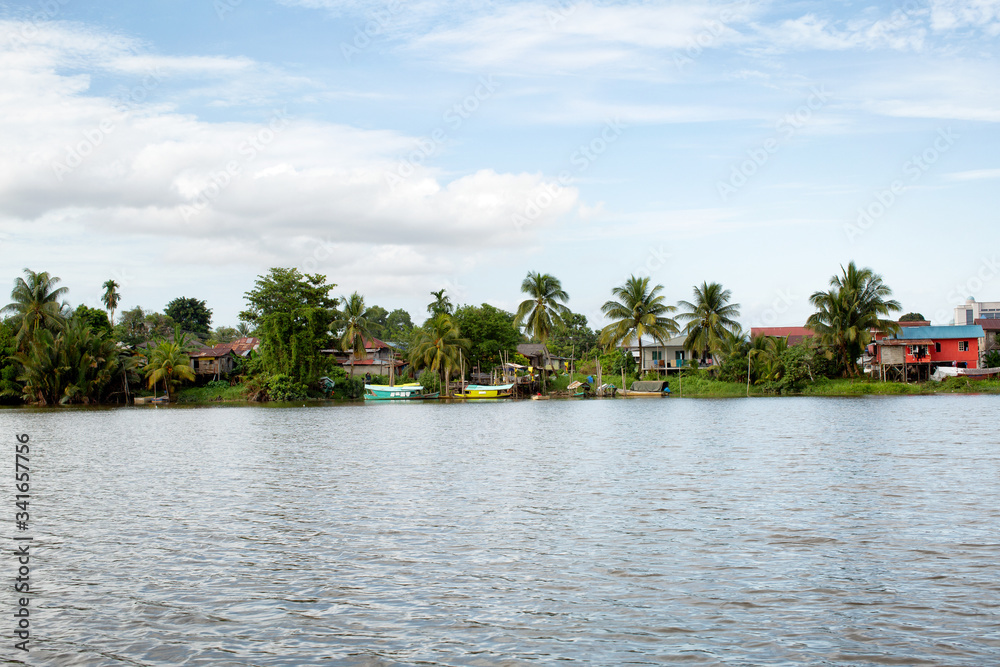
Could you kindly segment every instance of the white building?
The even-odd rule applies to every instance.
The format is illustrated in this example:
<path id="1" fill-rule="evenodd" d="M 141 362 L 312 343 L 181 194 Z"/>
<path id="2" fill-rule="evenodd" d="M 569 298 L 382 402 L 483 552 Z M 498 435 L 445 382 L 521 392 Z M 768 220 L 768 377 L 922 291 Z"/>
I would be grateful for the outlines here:
<path id="1" fill-rule="evenodd" d="M 973 325 L 977 319 L 1000 319 L 1000 302 L 978 302 L 971 298 L 962 305 L 955 308 L 954 313 L 954 325 Z"/>

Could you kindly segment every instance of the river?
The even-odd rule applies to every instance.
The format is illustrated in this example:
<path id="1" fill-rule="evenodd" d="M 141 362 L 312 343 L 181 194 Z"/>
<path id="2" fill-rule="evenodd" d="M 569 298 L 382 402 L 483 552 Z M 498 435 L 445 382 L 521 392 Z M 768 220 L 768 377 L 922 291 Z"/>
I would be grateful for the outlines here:
<path id="1" fill-rule="evenodd" d="M 510 665 L 566 662 L 601 665 L 692 664 L 747 665 L 1000 665 L 1000 449 L 997 425 L 1000 396 L 858 397 L 854 398 L 650 399 L 262 407 L 0 410 L 0 431 L 9 442 L 3 496 L 13 496 L 14 433 L 31 436 L 31 653 L 10 650 L 14 595 L 5 584 L 1 654 L 34 665 Z M 8 546 L 14 533 L 12 501 L 2 530 Z M 15 575 L 13 557 L 0 562 L 5 582 Z"/>

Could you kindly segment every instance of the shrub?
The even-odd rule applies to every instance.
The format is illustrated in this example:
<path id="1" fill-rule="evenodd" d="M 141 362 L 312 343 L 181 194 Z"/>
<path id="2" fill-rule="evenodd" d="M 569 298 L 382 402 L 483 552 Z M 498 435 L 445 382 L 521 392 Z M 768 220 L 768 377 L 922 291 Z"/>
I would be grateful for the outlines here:
<path id="1" fill-rule="evenodd" d="M 417 381 L 421 384 L 425 392 L 439 392 L 441 385 L 440 378 L 436 372 L 426 369 L 420 373 Z"/>
<path id="2" fill-rule="evenodd" d="M 308 397 L 307 389 L 304 383 L 296 382 L 289 375 L 279 374 L 271 377 L 267 384 L 268 395 L 270 400 L 282 402 L 300 400 Z"/>

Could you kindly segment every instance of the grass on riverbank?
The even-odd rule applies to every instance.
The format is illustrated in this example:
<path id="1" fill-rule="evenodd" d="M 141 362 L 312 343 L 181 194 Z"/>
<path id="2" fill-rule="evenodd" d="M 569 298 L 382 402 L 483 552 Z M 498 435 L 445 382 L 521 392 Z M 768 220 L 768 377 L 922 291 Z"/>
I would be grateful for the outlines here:
<path id="1" fill-rule="evenodd" d="M 184 388 L 179 391 L 178 398 L 178 403 L 240 402 L 239 401 L 248 401 L 246 388 L 241 384 L 230 386 L 226 383 L 212 382 L 205 386 Z"/>

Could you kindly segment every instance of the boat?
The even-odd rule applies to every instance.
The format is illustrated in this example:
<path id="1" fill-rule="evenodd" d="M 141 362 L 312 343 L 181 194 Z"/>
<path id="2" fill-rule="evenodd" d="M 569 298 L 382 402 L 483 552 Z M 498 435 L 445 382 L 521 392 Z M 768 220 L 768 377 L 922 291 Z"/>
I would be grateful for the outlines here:
<path id="1" fill-rule="evenodd" d="M 454 393 L 454 398 L 469 399 L 475 399 L 504 398 L 511 397 L 513 393 L 514 383 L 502 385 L 467 385 L 463 391 Z"/>
<path id="2" fill-rule="evenodd" d="M 574 398 L 583 398 L 587 397 L 590 390 L 591 389 L 590 384 L 578 381 L 575 381 L 568 385 L 567 389 L 574 392 L 570 395 Z"/>
<path id="3" fill-rule="evenodd" d="M 549 400 L 551 397 L 547 395 L 537 394 L 531 396 L 532 400 Z"/>
<path id="4" fill-rule="evenodd" d="M 426 392 L 421 384 L 417 383 L 410 383 L 396 386 L 365 384 L 364 400 L 423 400 L 439 398 L 441 392 Z"/>
<path id="5" fill-rule="evenodd" d="M 620 395 L 627 397 L 662 397 L 670 395 L 671 392 L 668 381 L 634 381 L 629 389 L 619 391 Z"/>

